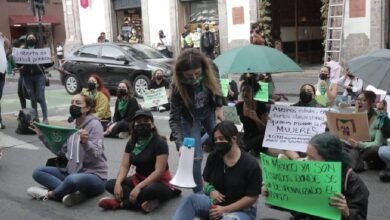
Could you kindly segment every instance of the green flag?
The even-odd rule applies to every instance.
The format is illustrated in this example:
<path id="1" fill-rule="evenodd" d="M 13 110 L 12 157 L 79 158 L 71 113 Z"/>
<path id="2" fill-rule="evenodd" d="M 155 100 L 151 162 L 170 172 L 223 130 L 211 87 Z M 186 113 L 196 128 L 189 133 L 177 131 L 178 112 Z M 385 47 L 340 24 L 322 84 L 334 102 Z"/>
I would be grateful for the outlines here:
<path id="1" fill-rule="evenodd" d="M 229 86 L 230 80 L 228 79 L 220 79 L 221 90 L 223 97 L 227 97 L 228 93 Z"/>
<path id="2" fill-rule="evenodd" d="M 341 212 L 336 208 L 329 205 L 330 200 L 329 197 L 333 197 L 336 193 L 341 193 L 341 162 L 306 161 L 283 160 L 261 154 L 261 164 L 263 175 L 264 184 L 268 191 L 268 195 L 266 199 L 266 203 L 276 206 L 328 219 L 337 220 L 341 220 Z"/>
<path id="3" fill-rule="evenodd" d="M 256 94 L 255 98 L 254 99 L 258 101 L 267 102 L 269 101 L 269 87 L 268 83 L 260 82 L 259 82 L 261 89 L 262 90 L 259 90 Z"/>
<path id="4" fill-rule="evenodd" d="M 47 124 L 34 122 L 34 123 L 41 132 L 47 141 L 50 147 L 53 152 L 57 152 L 61 150 L 61 148 L 66 141 L 71 135 L 77 131 L 77 129 L 70 128 L 59 126 L 49 125 Z"/>
<path id="5" fill-rule="evenodd" d="M 319 104 L 323 106 L 327 106 L 327 97 L 324 95 L 317 95 L 315 98 L 315 99 L 317 102 Z"/>

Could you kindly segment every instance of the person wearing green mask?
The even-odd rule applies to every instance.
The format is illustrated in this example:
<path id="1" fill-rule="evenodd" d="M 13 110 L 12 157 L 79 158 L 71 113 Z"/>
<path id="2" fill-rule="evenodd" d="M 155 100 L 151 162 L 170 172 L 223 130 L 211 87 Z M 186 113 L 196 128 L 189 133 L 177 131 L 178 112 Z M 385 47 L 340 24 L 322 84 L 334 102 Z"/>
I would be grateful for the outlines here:
<path id="1" fill-rule="evenodd" d="M 335 100 L 337 95 L 337 83 L 334 83 L 330 81 L 330 67 L 324 66 L 320 68 L 320 71 L 319 78 L 317 86 L 317 94 L 315 95 L 325 96 L 326 98 L 327 106 L 331 106 L 331 105 L 335 104 Z"/>
<path id="2" fill-rule="evenodd" d="M 192 190 L 196 193 L 202 190 L 202 185 L 201 166 L 203 155 L 201 144 L 201 130 L 202 125 L 210 136 L 216 124 L 216 119 L 223 121 L 222 105 L 223 101 L 217 76 L 217 72 L 210 59 L 196 49 L 186 49 L 180 55 L 177 60 L 173 70 L 173 80 L 170 104 L 171 111 L 170 112 L 169 124 L 171 129 L 171 141 L 175 141 L 177 149 L 182 145 L 184 137 L 191 137 L 195 139 L 196 143 L 193 174 L 197 186 Z"/>
<path id="3" fill-rule="evenodd" d="M 150 212 L 158 206 L 161 202 L 166 201 L 182 193 L 168 182 L 172 179 L 168 164 L 168 157 L 169 151 L 167 142 L 161 138 L 157 130 L 152 113 L 146 110 L 138 110 L 135 114 L 132 125 L 133 132 L 124 152 L 120 168 L 116 179 L 111 179 L 107 181 L 106 186 L 107 191 L 114 195 L 114 198 L 110 197 L 104 197 L 100 199 L 98 204 L 101 208 L 114 210 L 117 209 L 125 209 L 140 210 L 146 213 Z M 136 167 L 135 174 L 128 176 L 131 164 Z"/>

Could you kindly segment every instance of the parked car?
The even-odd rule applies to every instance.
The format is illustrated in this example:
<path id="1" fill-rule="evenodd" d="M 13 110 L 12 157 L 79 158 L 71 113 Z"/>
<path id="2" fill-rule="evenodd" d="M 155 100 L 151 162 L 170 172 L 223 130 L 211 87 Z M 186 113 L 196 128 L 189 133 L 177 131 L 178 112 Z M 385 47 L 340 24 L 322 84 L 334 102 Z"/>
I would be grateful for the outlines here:
<path id="1" fill-rule="evenodd" d="M 87 87 L 88 79 L 90 75 L 95 74 L 99 75 L 104 81 L 106 87 L 111 91 L 116 91 L 117 86 L 122 79 L 127 79 L 133 84 L 135 95 L 141 98 L 151 82 L 151 74 L 156 69 L 163 69 L 165 73 L 165 78 L 170 81 L 173 59 L 167 57 L 155 49 L 145 45 L 141 44 L 113 43 L 98 43 L 83 46 L 72 52 L 70 56 L 65 59 L 63 64 L 59 69 L 62 84 L 65 86 L 66 91 L 70 94 L 74 94 L 79 93 L 82 89 Z"/>

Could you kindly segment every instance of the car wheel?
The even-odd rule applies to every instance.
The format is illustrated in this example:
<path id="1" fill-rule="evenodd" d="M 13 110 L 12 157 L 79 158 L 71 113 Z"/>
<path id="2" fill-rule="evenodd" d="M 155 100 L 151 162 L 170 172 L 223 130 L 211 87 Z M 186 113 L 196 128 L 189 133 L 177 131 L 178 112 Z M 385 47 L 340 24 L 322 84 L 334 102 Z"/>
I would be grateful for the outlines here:
<path id="1" fill-rule="evenodd" d="M 140 75 L 136 77 L 133 82 L 134 92 L 135 90 L 135 96 L 139 98 L 142 98 L 145 91 L 146 90 L 148 89 L 150 83 L 150 79 L 146 76 L 144 75 Z"/>
<path id="2" fill-rule="evenodd" d="M 82 88 L 81 89 L 81 84 L 77 77 L 75 75 L 71 74 L 69 74 L 65 79 L 65 88 L 68 93 L 72 95 L 76 94 L 80 92 Z"/>

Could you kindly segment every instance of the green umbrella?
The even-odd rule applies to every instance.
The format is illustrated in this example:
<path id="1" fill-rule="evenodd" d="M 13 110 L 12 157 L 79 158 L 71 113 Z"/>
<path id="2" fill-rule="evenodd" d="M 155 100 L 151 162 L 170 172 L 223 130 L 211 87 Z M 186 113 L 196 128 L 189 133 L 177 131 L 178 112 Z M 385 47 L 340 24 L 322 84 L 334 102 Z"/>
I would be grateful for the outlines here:
<path id="1" fill-rule="evenodd" d="M 77 129 L 69 128 L 60 126 L 48 125 L 47 124 L 34 122 L 35 126 L 40 130 L 42 134 L 45 138 L 46 139 L 49 146 L 52 150 L 53 152 L 57 152 L 61 150 L 61 148 L 66 141 L 71 135 L 77 131 Z"/>
<path id="2" fill-rule="evenodd" d="M 218 66 L 220 75 L 223 75 L 227 73 L 232 73 L 239 74 L 251 72 L 256 73 L 262 72 L 263 73 L 295 72 L 301 72 L 302 70 L 296 63 L 287 56 L 279 51 L 273 48 L 265 46 L 251 45 L 246 46 L 232 49 L 225 52 L 219 56 L 214 60 L 215 64 Z"/>

